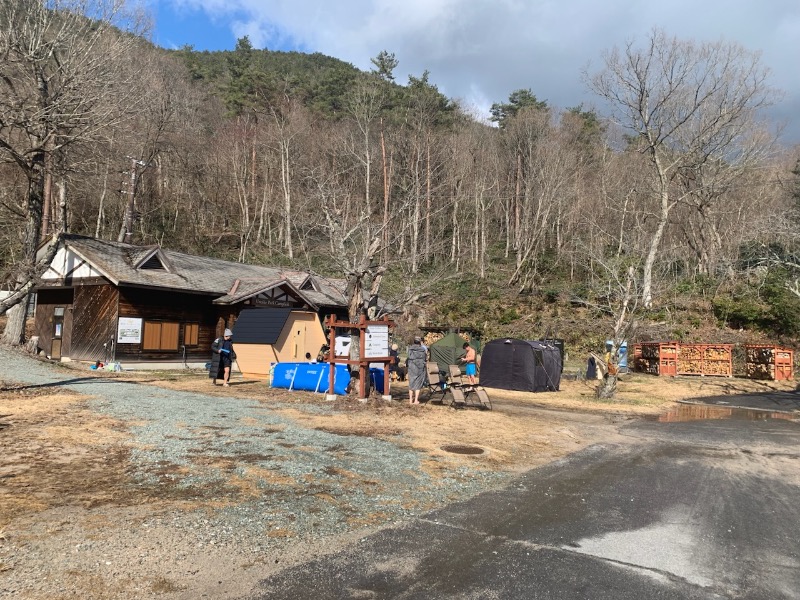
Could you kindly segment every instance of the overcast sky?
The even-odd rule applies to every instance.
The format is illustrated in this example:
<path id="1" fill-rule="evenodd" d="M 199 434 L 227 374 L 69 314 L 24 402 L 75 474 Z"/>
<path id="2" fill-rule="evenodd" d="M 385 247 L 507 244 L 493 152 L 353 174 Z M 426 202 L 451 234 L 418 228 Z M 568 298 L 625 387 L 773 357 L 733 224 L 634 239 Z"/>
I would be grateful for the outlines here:
<path id="1" fill-rule="evenodd" d="M 600 68 L 602 52 L 632 39 L 641 41 L 653 27 L 662 28 L 667 34 L 697 41 L 734 41 L 762 54 L 762 64 L 771 70 L 771 85 L 784 91 L 784 97 L 769 115 L 777 122 L 785 122 L 784 143 L 800 145 L 800 0 L 298 0 L 149 0 L 157 18 L 154 42 L 169 49 L 191 44 L 198 50 L 234 49 L 236 39 L 247 34 L 256 48 L 318 52 L 350 62 L 362 70 L 371 69 L 370 59 L 384 49 L 394 53 L 400 64 L 395 72 L 398 83 L 405 83 L 409 74 L 419 76 L 427 68 L 431 81 L 448 97 L 459 99 L 487 118 L 490 104 L 506 100 L 515 89 L 530 89 L 538 98 L 557 108 L 597 106 L 598 101 L 583 85 L 580 74 L 587 66 L 590 72 Z"/>

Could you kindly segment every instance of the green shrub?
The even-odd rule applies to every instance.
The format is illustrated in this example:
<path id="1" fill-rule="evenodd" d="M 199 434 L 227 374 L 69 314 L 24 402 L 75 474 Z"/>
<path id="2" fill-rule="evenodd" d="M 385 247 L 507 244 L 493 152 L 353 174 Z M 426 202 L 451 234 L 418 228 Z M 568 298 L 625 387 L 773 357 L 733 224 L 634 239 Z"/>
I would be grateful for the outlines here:
<path id="1" fill-rule="evenodd" d="M 747 329 L 759 329 L 763 327 L 766 308 L 758 299 L 748 295 L 739 297 L 729 296 L 722 296 L 712 299 L 712 308 L 715 316 L 723 326 Z"/>
<path id="2" fill-rule="evenodd" d="M 512 308 L 508 308 L 502 312 L 499 318 L 500 324 L 505 325 L 509 324 L 520 318 L 516 308 Z"/>

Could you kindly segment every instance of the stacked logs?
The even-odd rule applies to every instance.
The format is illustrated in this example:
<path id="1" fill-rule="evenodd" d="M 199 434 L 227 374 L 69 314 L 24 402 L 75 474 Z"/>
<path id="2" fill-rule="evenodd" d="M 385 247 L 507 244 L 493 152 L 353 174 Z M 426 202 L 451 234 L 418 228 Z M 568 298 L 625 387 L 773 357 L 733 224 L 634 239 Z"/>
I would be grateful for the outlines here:
<path id="1" fill-rule="evenodd" d="M 646 373 L 671 376 L 680 375 L 721 376 L 732 376 L 732 344 L 684 344 L 676 342 L 646 342 L 634 345 L 635 367 L 637 371 Z"/>
<path id="2" fill-rule="evenodd" d="M 676 365 L 676 361 L 678 353 L 678 346 L 676 342 L 649 342 L 649 343 L 634 344 L 634 369 L 637 371 L 657 375 L 666 375 L 673 376 L 677 374 Z"/>
<path id="3" fill-rule="evenodd" d="M 763 346 L 749 345 L 745 347 L 746 355 L 745 371 L 747 378 L 771 380 L 788 380 L 793 378 L 793 350 L 771 346 Z"/>
<path id="4" fill-rule="evenodd" d="M 693 375 L 703 375 L 703 353 L 701 347 L 693 345 L 682 345 L 679 347 L 678 366 L 678 371 L 680 374 Z"/>
<path id="5" fill-rule="evenodd" d="M 423 338 L 423 343 L 429 347 L 443 338 L 445 334 L 441 332 L 427 332 Z"/>

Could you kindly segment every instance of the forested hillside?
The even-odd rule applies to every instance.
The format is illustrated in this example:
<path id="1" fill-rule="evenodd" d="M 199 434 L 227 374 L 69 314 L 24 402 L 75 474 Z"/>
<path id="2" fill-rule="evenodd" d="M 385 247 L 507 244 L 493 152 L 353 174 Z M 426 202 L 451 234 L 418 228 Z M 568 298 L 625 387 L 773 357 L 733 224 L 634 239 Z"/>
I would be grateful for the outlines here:
<path id="1" fill-rule="evenodd" d="M 377 55 L 368 74 L 330 56 L 253 49 L 246 37 L 228 52 L 165 51 L 143 40 L 134 14 L 110 12 L 93 23 L 74 15 L 48 13 L 36 2 L 27 0 L 0 7 L 0 72 L 0 266 L 9 290 L 25 285 L 35 272 L 35 245 L 60 230 L 254 263 L 289 265 L 349 280 L 354 315 L 377 293 L 415 324 L 437 322 L 482 328 L 489 335 L 539 336 L 551 332 L 591 345 L 609 335 L 629 335 L 633 326 L 661 335 L 686 339 L 711 326 L 739 328 L 789 340 L 799 333 L 800 295 L 798 252 L 800 169 L 798 149 L 782 147 L 761 111 L 776 99 L 757 57 L 733 43 L 695 44 L 655 31 L 642 49 L 627 47 L 613 54 L 586 81 L 608 114 L 582 107 L 556 107 L 535 95 L 535 84 L 498 99 L 489 115 L 476 115 L 438 91 L 427 72 L 396 81 L 397 61 L 389 51 Z"/>

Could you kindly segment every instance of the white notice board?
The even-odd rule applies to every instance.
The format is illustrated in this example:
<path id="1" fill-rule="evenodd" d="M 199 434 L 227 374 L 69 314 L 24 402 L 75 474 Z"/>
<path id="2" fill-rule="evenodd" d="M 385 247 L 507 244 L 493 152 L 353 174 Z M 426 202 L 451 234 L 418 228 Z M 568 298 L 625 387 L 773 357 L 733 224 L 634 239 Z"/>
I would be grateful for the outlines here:
<path id="1" fill-rule="evenodd" d="M 120 317 L 118 321 L 117 343 L 141 343 L 142 335 L 142 328 L 143 320 L 140 318 L 124 317 Z"/>
<path id="2" fill-rule="evenodd" d="M 389 356 L 389 329 L 388 325 L 368 325 L 365 332 L 365 341 L 364 358 L 385 357 Z"/>

